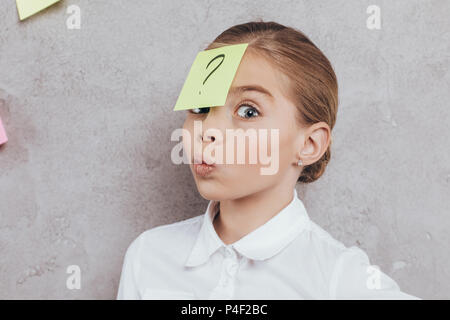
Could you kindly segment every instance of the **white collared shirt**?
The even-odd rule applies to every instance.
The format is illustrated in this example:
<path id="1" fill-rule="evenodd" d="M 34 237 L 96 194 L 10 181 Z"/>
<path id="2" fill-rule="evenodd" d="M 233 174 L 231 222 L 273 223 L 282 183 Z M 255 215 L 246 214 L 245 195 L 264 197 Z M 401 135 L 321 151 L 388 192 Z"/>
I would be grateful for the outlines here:
<path id="1" fill-rule="evenodd" d="M 294 188 L 294 197 L 288 205 L 264 224 L 232 244 L 226 245 L 217 234 L 212 222 L 219 209 L 219 201 L 210 201 L 204 214 L 181 221 L 152 228 L 144 232 L 133 241 L 126 252 L 117 298 L 122 299 L 304 299 L 411 299 L 418 298 L 402 292 L 396 282 L 376 267 L 371 265 L 365 252 L 357 247 L 346 247 L 308 218 L 307 211 Z"/>

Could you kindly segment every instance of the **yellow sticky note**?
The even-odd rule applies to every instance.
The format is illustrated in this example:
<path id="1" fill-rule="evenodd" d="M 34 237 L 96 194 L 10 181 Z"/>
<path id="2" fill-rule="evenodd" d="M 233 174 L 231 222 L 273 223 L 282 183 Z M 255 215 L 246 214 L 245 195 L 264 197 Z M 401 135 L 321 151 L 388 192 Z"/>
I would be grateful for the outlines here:
<path id="1" fill-rule="evenodd" d="M 248 45 L 247 42 L 242 44 L 230 45 L 219 48 L 202 51 L 198 53 L 192 65 L 187 78 L 184 84 L 175 106 L 174 110 L 181 110 L 205 107 L 223 106 L 225 104 L 229 89 L 233 80 L 238 67 Z"/>
<path id="2" fill-rule="evenodd" d="M 55 3 L 61 1 L 59 0 L 16 0 L 16 3 L 19 15 L 20 20 L 23 20 L 48 7 L 54 4 Z"/>

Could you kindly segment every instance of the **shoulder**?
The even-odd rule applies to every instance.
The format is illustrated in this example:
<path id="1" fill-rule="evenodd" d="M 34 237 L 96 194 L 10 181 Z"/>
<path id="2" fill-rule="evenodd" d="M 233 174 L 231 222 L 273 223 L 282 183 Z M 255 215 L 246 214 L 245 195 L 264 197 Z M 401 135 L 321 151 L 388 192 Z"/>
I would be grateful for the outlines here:
<path id="1" fill-rule="evenodd" d="M 338 270 L 345 264 L 347 267 L 354 266 L 369 265 L 369 258 L 365 251 L 357 246 L 353 245 L 351 246 L 347 246 L 342 242 L 335 238 L 321 227 L 312 221 L 310 224 L 309 244 L 313 249 L 316 255 L 320 255 L 320 258 L 327 260 L 330 272 L 335 275 Z"/>
<path id="2" fill-rule="evenodd" d="M 338 240 L 320 226 L 310 219 L 309 221 L 307 229 L 297 240 L 301 248 L 300 252 L 304 252 L 308 255 L 308 259 L 313 266 L 315 270 L 319 270 L 323 278 L 322 281 L 327 288 L 335 273 L 336 267 L 340 262 L 341 260 L 346 259 L 357 252 L 360 253 L 356 247 L 348 247 L 342 242 Z M 307 259 L 304 256 L 302 260 Z"/>
<path id="3" fill-rule="evenodd" d="M 314 221 L 310 220 L 307 234 L 308 240 L 308 244 L 314 251 L 317 254 L 323 255 L 323 256 L 331 261 L 335 261 L 341 254 L 349 249 L 341 242 L 335 238 L 329 233 L 317 224 Z"/>
<path id="4" fill-rule="evenodd" d="M 366 252 L 356 245 L 348 246 L 335 238 L 321 227 L 315 223 L 311 221 L 309 239 L 309 244 L 314 248 L 314 252 L 321 255 L 325 258 L 327 258 L 330 266 L 330 270 L 335 274 L 344 266 L 348 271 L 350 267 L 370 266 L 370 261 Z"/>
<path id="5" fill-rule="evenodd" d="M 128 247 L 127 252 L 127 256 L 140 256 L 151 251 L 154 255 L 158 252 L 164 252 L 177 250 L 181 251 L 194 242 L 200 229 L 204 215 L 199 215 L 194 217 L 178 221 L 173 223 L 156 226 L 144 231 L 137 236 Z"/>
<path id="6" fill-rule="evenodd" d="M 328 284 L 328 296 L 333 299 L 418 299 L 415 297 L 407 294 L 401 291 L 395 280 L 385 273 L 377 265 L 372 265 L 366 252 L 357 246 L 346 246 L 341 242 L 334 238 L 326 231 L 315 223 L 311 221 L 309 231 L 309 243 L 312 247 L 316 256 L 321 263 L 323 270 L 327 274 L 326 281 Z"/>

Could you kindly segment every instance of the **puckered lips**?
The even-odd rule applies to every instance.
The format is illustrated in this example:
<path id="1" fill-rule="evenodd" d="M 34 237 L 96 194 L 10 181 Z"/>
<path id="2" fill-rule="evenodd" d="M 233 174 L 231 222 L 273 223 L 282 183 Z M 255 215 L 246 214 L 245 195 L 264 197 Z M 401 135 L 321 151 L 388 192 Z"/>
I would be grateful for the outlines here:
<path id="1" fill-rule="evenodd" d="M 205 161 L 205 159 L 200 157 L 195 157 L 196 161 L 194 161 L 194 171 L 197 175 L 201 177 L 205 177 L 209 175 L 213 172 L 216 167 L 213 161 Z M 202 161 L 201 162 L 201 163 L 198 162 Z"/>

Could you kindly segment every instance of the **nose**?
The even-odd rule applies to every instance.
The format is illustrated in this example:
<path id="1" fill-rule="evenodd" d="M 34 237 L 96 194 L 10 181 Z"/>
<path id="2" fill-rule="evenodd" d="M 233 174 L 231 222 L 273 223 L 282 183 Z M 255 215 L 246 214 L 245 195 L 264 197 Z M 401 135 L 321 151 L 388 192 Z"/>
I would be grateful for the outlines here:
<path id="1" fill-rule="evenodd" d="M 200 140 L 203 142 L 214 142 L 216 138 L 215 139 L 215 135 L 211 134 L 206 134 L 206 130 L 205 133 L 201 134 Z"/>
<path id="2" fill-rule="evenodd" d="M 199 131 L 198 141 L 205 142 L 219 142 L 220 140 L 221 130 L 218 125 L 219 124 L 225 122 L 219 118 L 223 116 L 219 110 L 212 110 L 221 107 L 212 107 L 205 118 L 202 121 L 202 129 L 200 133 Z"/>

